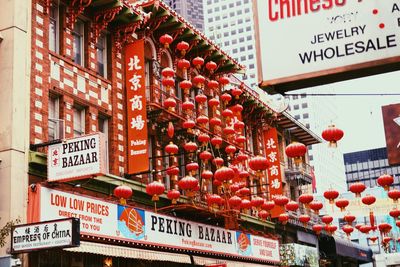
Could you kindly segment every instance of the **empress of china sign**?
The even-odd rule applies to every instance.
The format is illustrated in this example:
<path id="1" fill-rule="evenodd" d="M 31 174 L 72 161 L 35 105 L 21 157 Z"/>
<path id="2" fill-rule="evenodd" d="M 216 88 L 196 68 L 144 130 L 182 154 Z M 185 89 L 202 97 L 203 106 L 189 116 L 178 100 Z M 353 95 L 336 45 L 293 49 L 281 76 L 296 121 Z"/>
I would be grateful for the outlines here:
<path id="1" fill-rule="evenodd" d="M 146 244 L 169 248 L 189 249 L 197 251 L 217 253 L 264 261 L 279 262 L 279 245 L 278 241 L 240 232 L 172 217 L 132 207 L 124 206 L 80 195 L 68 193 L 39 186 L 36 194 L 30 192 L 30 203 L 40 203 L 40 207 L 30 207 L 31 211 L 39 214 L 29 216 L 38 220 L 47 220 L 66 217 L 75 217 L 80 219 L 81 225 L 81 234 L 108 238 Z M 36 197 L 40 200 L 31 199 Z"/>
<path id="2" fill-rule="evenodd" d="M 255 0 L 257 10 L 259 53 L 261 62 L 259 62 L 260 77 L 263 86 L 271 85 L 342 72 L 370 67 L 399 61 L 400 51 L 400 38 L 399 34 L 400 18 L 400 2 L 395 0 L 284 0 Z"/>
<path id="3" fill-rule="evenodd" d="M 106 162 L 105 161 L 105 141 L 101 133 L 97 133 L 67 140 L 64 142 L 50 146 L 48 150 L 48 181 L 63 181 L 84 178 L 105 173 Z"/>

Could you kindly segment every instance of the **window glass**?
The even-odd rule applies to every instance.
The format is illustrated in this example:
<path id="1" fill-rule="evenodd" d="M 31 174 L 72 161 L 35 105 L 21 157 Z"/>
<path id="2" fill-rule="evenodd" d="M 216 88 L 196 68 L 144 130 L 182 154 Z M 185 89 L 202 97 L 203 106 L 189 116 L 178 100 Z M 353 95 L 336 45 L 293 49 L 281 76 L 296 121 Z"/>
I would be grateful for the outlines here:
<path id="1" fill-rule="evenodd" d="M 103 76 L 106 77 L 107 77 L 107 68 L 106 70 L 107 62 L 107 41 L 106 36 L 107 35 L 103 34 L 98 38 L 97 47 L 96 46 L 97 51 L 97 65 L 98 73 Z"/>
<path id="2" fill-rule="evenodd" d="M 61 128 L 60 125 L 61 122 L 59 118 L 59 98 L 57 97 L 50 96 L 49 98 L 48 111 L 48 139 L 49 141 L 59 139 L 60 137 L 59 129 Z"/>
<path id="3" fill-rule="evenodd" d="M 74 62 L 78 64 L 83 65 L 83 57 L 84 53 L 83 52 L 84 32 L 84 24 L 82 20 L 78 19 L 74 26 L 74 29 L 72 33 L 73 37 L 73 56 Z"/>
<path id="4" fill-rule="evenodd" d="M 78 137 L 83 135 L 85 132 L 85 112 L 84 108 L 80 107 L 74 107 L 73 110 L 74 117 L 73 119 L 74 137 Z"/>
<path id="5" fill-rule="evenodd" d="M 53 3 L 50 8 L 50 14 L 49 31 L 49 49 L 54 52 L 59 52 L 59 44 L 58 46 L 59 38 L 59 6 L 54 3 Z"/>

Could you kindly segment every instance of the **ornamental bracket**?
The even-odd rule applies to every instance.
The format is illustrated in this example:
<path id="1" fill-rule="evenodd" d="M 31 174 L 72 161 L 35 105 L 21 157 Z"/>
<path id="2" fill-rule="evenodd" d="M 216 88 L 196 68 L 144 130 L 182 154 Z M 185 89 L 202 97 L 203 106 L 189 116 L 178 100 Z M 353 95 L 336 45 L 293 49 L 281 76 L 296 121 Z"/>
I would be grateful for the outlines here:
<path id="1" fill-rule="evenodd" d="M 118 54 L 122 51 L 122 48 L 125 44 L 133 42 L 136 39 L 134 35 L 137 28 L 140 24 L 142 22 L 138 21 L 123 26 L 115 29 L 116 34 L 115 35 L 115 46 Z"/>
<path id="2" fill-rule="evenodd" d="M 92 2 L 92 0 L 71 0 L 70 3 L 67 8 L 67 27 L 72 30 L 76 21 L 78 16 L 83 13 L 84 9 L 89 6 Z"/>
<path id="3" fill-rule="evenodd" d="M 101 34 L 101 33 L 115 17 L 122 9 L 122 6 L 118 6 L 116 7 L 115 7 L 97 12 L 94 15 L 94 21 L 92 25 L 91 41 L 95 44 L 97 43 L 98 38 Z"/>

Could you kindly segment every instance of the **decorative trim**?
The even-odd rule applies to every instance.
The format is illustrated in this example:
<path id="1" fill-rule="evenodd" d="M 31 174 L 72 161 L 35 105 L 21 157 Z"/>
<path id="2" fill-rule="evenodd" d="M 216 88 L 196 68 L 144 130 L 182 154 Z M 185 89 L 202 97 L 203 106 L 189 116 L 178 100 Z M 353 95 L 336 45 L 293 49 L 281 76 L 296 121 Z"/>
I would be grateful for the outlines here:
<path id="1" fill-rule="evenodd" d="M 130 43 L 137 39 L 133 36 L 135 36 L 135 32 L 138 26 L 140 25 L 141 21 L 137 21 L 120 27 L 118 27 L 114 30 L 115 32 L 115 45 L 117 53 L 120 53 L 122 50 L 122 48 L 125 44 Z"/>
<path id="2" fill-rule="evenodd" d="M 122 6 L 118 6 L 108 9 L 99 11 L 94 14 L 94 20 L 92 24 L 91 42 L 92 41 L 95 45 L 97 42 L 98 38 L 101 34 L 101 33 L 115 17 L 122 9 Z"/>
<path id="3" fill-rule="evenodd" d="M 69 29 L 73 29 L 73 27 L 76 21 L 78 16 L 83 13 L 84 9 L 89 6 L 92 2 L 92 0 L 71 0 L 69 6 L 68 4 L 67 13 L 67 26 Z"/>

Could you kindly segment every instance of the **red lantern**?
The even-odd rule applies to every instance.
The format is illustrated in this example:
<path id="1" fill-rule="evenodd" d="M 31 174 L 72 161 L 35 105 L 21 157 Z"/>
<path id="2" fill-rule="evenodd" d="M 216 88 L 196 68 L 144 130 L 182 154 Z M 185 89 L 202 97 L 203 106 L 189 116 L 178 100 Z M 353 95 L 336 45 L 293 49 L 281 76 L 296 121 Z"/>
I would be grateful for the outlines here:
<path id="1" fill-rule="evenodd" d="M 114 190 L 114 196 L 115 196 L 120 199 L 120 204 L 122 205 L 126 205 L 126 200 L 132 197 L 133 192 L 131 188 L 125 185 L 119 185 L 121 186 L 117 186 Z"/>
<path id="2" fill-rule="evenodd" d="M 236 131 L 240 131 L 243 130 L 244 126 L 245 126 L 243 122 L 241 121 L 236 121 L 234 124 L 234 128 Z"/>
<path id="3" fill-rule="evenodd" d="M 205 180 L 210 180 L 212 179 L 213 175 L 212 171 L 208 170 L 203 170 L 203 172 L 201 174 L 201 178 Z"/>
<path id="4" fill-rule="evenodd" d="M 164 47 L 165 48 L 169 48 L 169 46 L 172 42 L 173 40 L 172 36 L 169 35 L 169 34 L 165 34 L 161 36 L 159 40 L 162 45 L 163 43 Z"/>
<path id="5" fill-rule="evenodd" d="M 172 139 L 174 135 L 174 127 L 172 122 L 170 121 L 168 124 L 167 131 L 167 135 Z"/>
<path id="6" fill-rule="evenodd" d="M 225 93 L 220 96 L 220 97 L 223 102 L 224 100 L 225 106 L 232 98 L 230 94 Z"/>
<path id="7" fill-rule="evenodd" d="M 322 222 L 326 224 L 330 224 L 333 220 L 333 217 L 329 215 L 324 215 L 321 219 Z"/>
<path id="8" fill-rule="evenodd" d="M 230 79 L 228 77 L 224 76 L 223 76 L 219 78 L 219 83 L 223 86 L 224 86 L 230 83 Z"/>
<path id="9" fill-rule="evenodd" d="M 261 206 L 261 209 L 268 211 L 272 210 L 275 206 L 275 205 L 274 201 L 270 201 L 264 200 L 264 202 Z"/>
<path id="10" fill-rule="evenodd" d="M 170 155 L 172 155 L 177 154 L 179 149 L 177 145 L 176 145 L 172 142 L 170 142 L 165 148 L 165 152 L 169 154 Z"/>
<path id="11" fill-rule="evenodd" d="M 209 162 L 207 161 L 211 159 L 212 159 L 213 156 L 212 155 L 209 151 L 203 151 L 199 154 L 199 158 L 205 163 Z"/>
<path id="12" fill-rule="evenodd" d="M 214 175 L 214 179 L 218 180 L 222 182 L 226 182 L 233 179 L 235 174 L 233 170 L 231 168 L 223 166 L 215 171 Z"/>
<path id="13" fill-rule="evenodd" d="M 186 101 L 182 103 L 182 109 L 185 113 L 190 114 L 191 114 L 194 108 L 194 103 L 188 100 L 186 100 Z"/>
<path id="14" fill-rule="evenodd" d="M 258 213 L 259 218 L 263 220 L 266 220 L 268 218 L 269 214 L 266 210 L 260 210 Z"/>
<path id="15" fill-rule="evenodd" d="M 166 78 L 162 78 L 162 85 L 164 86 L 168 89 L 170 89 L 170 88 L 175 86 L 175 80 L 172 78 L 168 77 Z"/>
<path id="16" fill-rule="evenodd" d="M 304 225 L 302 226 L 306 227 L 308 223 L 311 219 L 309 215 L 303 215 L 305 214 L 301 215 L 300 215 L 298 219 L 299 219 L 299 221 Z"/>
<path id="17" fill-rule="evenodd" d="M 251 201 L 252 206 L 257 209 L 260 209 L 261 205 L 264 203 L 264 199 L 260 197 L 256 196 L 257 197 L 254 197 Z"/>
<path id="18" fill-rule="evenodd" d="M 372 236 L 367 238 L 371 241 L 373 242 L 371 243 L 375 243 L 378 239 L 378 237 L 376 236 Z"/>
<path id="19" fill-rule="evenodd" d="M 210 80 L 207 84 L 207 87 L 211 90 L 213 90 L 218 89 L 219 85 L 219 84 L 218 82 L 214 80 Z"/>
<path id="20" fill-rule="evenodd" d="M 234 209 L 238 209 L 240 206 L 242 202 L 242 199 L 240 197 L 236 196 L 231 196 L 233 197 L 229 198 L 228 202 L 230 207 Z"/>
<path id="21" fill-rule="evenodd" d="M 217 168 L 221 167 L 224 163 L 224 160 L 222 158 L 218 157 L 217 157 L 215 158 L 214 158 L 212 162 Z"/>
<path id="22" fill-rule="evenodd" d="M 348 214 L 344 216 L 343 220 L 347 222 L 347 224 L 351 225 L 355 220 L 357 218 L 353 215 Z"/>
<path id="23" fill-rule="evenodd" d="M 225 147 L 225 152 L 232 157 L 233 155 L 236 151 L 237 150 L 235 146 L 231 145 L 229 145 Z"/>
<path id="24" fill-rule="evenodd" d="M 198 163 L 194 162 L 192 162 L 187 164 L 186 165 L 186 170 L 192 174 L 190 175 L 195 175 L 195 171 L 196 173 L 197 171 L 199 168 L 199 167 Z"/>
<path id="25" fill-rule="evenodd" d="M 335 203 L 338 208 L 340 208 L 340 212 L 341 210 L 342 212 L 346 210 L 344 209 L 349 205 L 349 201 L 346 199 L 337 199 Z"/>
<path id="26" fill-rule="evenodd" d="M 209 207 L 213 208 L 217 208 L 221 205 L 223 204 L 223 200 L 220 195 L 215 194 L 211 194 L 213 195 L 208 195 L 207 198 L 207 203 Z"/>
<path id="27" fill-rule="evenodd" d="M 307 151 L 307 149 L 305 145 L 301 143 L 296 142 L 292 142 L 291 144 L 286 147 L 285 152 L 288 157 L 293 158 L 294 158 L 296 164 L 298 164 L 302 161 L 302 157 L 304 156 Z"/>
<path id="28" fill-rule="evenodd" d="M 184 71 L 188 69 L 190 66 L 190 62 L 188 60 L 184 59 L 180 59 L 177 64 L 177 65 L 179 69 L 183 69 Z"/>
<path id="29" fill-rule="evenodd" d="M 207 100 L 207 96 L 203 94 L 199 94 L 195 96 L 195 101 L 200 104 L 204 104 Z"/>
<path id="30" fill-rule="evenodd" d="M 258 175 L 260 175 L 262 171 L 266 170 L 269 166 L 269 162 L 268 161 L 265 157 L 259 155 L 254 157 L 249 160 L 249 166 L 252 170 L 257 172 Z"/>
<path id="31" fill-rule="evenodd" d="M 214 117 L 210 119 L 210 125 L 213 126 L 220 126 L 222 123 L 220 119 L 215 117 Z"/>
<path id="32" fill-rule="evenodd" d="M 180 179 L 178 183 L 178 187 L 182 190 L 186 191 L 186 193 L 189 197 L 193 197 L 195 189 L 199 186 L 198 181 L 197 179 L 192 176 L 186 176 L 181 179 Z"/>
<path id="33" fill-rule="evenodd" d="M 226 127 L 223 129 L 223 131 L 224 135 L 228 136 L 228 137 L 233 135 L 235 133 L 235 129 L 234 131 L 233 127 L 228 127 L 230 126 Z"/>
<path id="34" fill-rule="evenodd" d="M 312 226 L 313 230 L 316 234 L 317 235 L 319 235 L 323 229 L 323 225 L 317 224 L 316 224 Z"/>
<path id="35" fill-rule="evenodd" d="M 241 203 L 241 208 L 244 212 L 248 212 L 246 211 L 249 210 L 251 207 L 252 206 L 250 201 L 246 199 L 243 199 Z"/>
<path id="36" fill-rule="evenodd" d="M 294 201 L 289 201 L 286 205 L 286 210 L 295 212 L 299 207 L 298 203 Z"/>
<path id="37" fill-rule="evenodd" d="M 337 141 L 338 141 L 343 138 L 344 132 L 340 129 L 336 128 L 335 125 L 330 125 L 327 130 L 326 128 L 322 133 L 322 138 L 327 141 L 329 142 L 329 146 L 332 147 L 337 147 Z"/>
<path id="38" fill-rule="evenodd" d="M 248 156 L 241 151 L 237 154 L 237 155 L 236 159 L 240 162 L 246 161 L 248 158 Z"/>
<path id="39" fill-rule="evenodd" d="M 175 110 L 175 106 L 176 108 L 177 103 L 175 99 L 171 97 L 170 97 L 164 100 L 164 107 L 168 109 L 169 111 L 174 112 Z"/>
<path id="40" fill-rule="evenodd" d="M 356 223 L 355 228 L 360 231 L 361 227 L 365 225 L 362 224 L 357 224 Z"/>
<path id="41" fill-rule="evenodd" d="M 211 98 L 208 102 L 208 105 L 215 110 L 218 105 L 219 107 L 220 102 L 219 100 L 215 98 Z"/>
<path id="42" fill-rule="evenodd" d="M 323 204 L 319 201 L 315 200 L 309 203 L 310 210 L 311 208 L 315 213 L 316 214 L 318 215 L 320 210 L 323 208 Z"/>
<path id="43" fill-rule="evenodd" d="M 275 195 L 273 198 L 273 200 L 275 204 L 275 205 L 283 207 L 284 206 L 289 202 L 289 200 L 286 196 L 280 195 Z"/>
<path id="44" fill-rule="evenodd" d="M 189 48 L 189 44 L 187 42 L 183 41 L 182 41 L 177 44 L 177 48 L 181 53 L 182 56 L 184 56 Z"/>
<path id="45" fill-rule="evenodd" d="M 349 190 L 357 196 L 355 197 L 360 197 L 362 192 L 366 189 L 366 187 L 363 183 L 359 182 L 357 182 L 355 183 L 351 185 L 350 184 Z"/>
<path id="46" fill-rule="evenodd" d="M 342 227 L 342 231 L 346 233 L 347 236 L 350 236 L 351 234 L 354 230 L 355 229 L 351 226 L 349 225 L 345 225 Z"/>
<path id="47" fill-rule="evenodd" d="M 167 67 L 163 69 L 161 73 L 163 77 L 167 77 L 166 78 L 168 77 L 171 78 L 175 75 L 175 71 L 171 68 Z"/>
<path id="48" fill-rule="evenodd" d="M 233 111 L 228 108 L 224 110 L 223 110 L 221 114 L 222 114 L 222 116 L 227 118 L 229 121 L 230 117 L 234 116 L 233 115 Z"/>
<path id="49" fill-rule="evenodd" d="M 396 189 L 391 189 L 393 190 L 388 191 L 388 197 L 392 199 L 394 203 L 398 203 L 398 199 L 400 198 L 400 191 Z"/>
<path id="50" fill-rule="evenodd" d="M 278 218 L 279 222 L 283 223 L 282 224 L 282 225 L 286 225 L 289 219 L 289 215 L 285 213 L 281 213 L 283 214 L 280 214 Z"/>
<path id="51" fill-rule="evenodd" d="M 229 187 L 230 192 L 232 193 L 236 193 L 240 188 L 239 184 L 235 183 L 233 185 L 232 183 Z"/>
<path id="52" fill-rule="evenodd" d="M 328 233 L 332 234 L 337 230 L 337 226 L 333 225 L 327 225 L 326 224 L 325 229 Z"/>
<path id="53" fill-rule="evenodd" d="M 174 166 L 169 167 L 166 171 L 167 175 L 171 176 L 171 179 L 175 181 L 177 180 L 177 176 L 178 176 L 180 171 L 178 167 Z"/>
<path id="54" fill-rule="evenodd" d="M 378 225 L 378 228 L 381 233 L 385 234 L 389 232 L 391 232 L 389 231 L 393 228 L 392 227 L 390 224 L 386 223 L 382 223 Z"/>
<path id="55" fill-rule="evenodd" d="M 223 141 L 221 137 L 217 136 L 213 136 L 215 137 L 211 138 L 211 143 L 214 147 L 215 146 L 218 150 L 221 145 Z"/>
<path id="56" fill-rule="evenodd" d="M 168 199 L 170 199 L 172 203 L 172 204 L 176 204 L 177 203 L 177 199 L 181 198 L 180 197 L 180 192 L 178 190 L 174 189 L 169 191 L 168 191 L 167 195 Z"/>
<path id="57" fill-rule="evenodd" d="M 335 190 L 331 189 L 324 192 L 324 197 L 329 200 L 330 205 L 331 204 L 334 204 L 334 200 L 339 196 L 339 192 Z"/>
<path id="58" fill-rule="evenodd" d="M 237 193 L 238 195 L 244 197 L 251 195 L 249 194 L 251 193 L 249 188 L 245 187 L 242 188 L 237 191 Z"/>
<path id="59" fill-rule="evenodd" d="M 239 144 L 239 146 L 243 147 L 242 146 L 242 144 L 245 143 L 246 139 L 246 137 L 242 135 L 239 135 L 235 137 L 235 142 Z"/>
<path id="60" fill-rule="evenodd" d="M 208 117 L 204 115 L 201 115 L 196 118 L 196 122 L 202 127 L 206 127 L 206 125 L 209 121 Z"/>
<path id="61" fill-rule="evenodd" d="M 394 180 L 394 179 L 391 175 L 385 174 L 383 175 L 382 175 L 377 179 L 377 183 L 384 188 L 385 191 L 389 191 L 390 185 L 393 184 Z"/>
<path id="62" fill-rule="evenodd" d="M 396 220 L 396 226 L 400 228 L 400 220 Z"/>
<path id="63" fill-rule="evenodd" d="M 368 225 L 362 225 L 361 227 L 360 225 L 359 231 L 365 234 L 368 234 L 372 229 L 372 227 Z"/>
<path id="64" fill-rule="evenodd" d="M 303 194 L 299 196 L 298 201 L 303 204 L 307 208 L 309 207 L 309 203 L 311 203 L 312 202 L 314 198 L 312 194 Z"/>
<path id="65" fill-rule="evenodd" d="M 153 182 L 146 185 L 146 193 L 151 196 L 152 196 L 152 201 L 158 201 L 159 199 L 159 195 L 163 194 L 165 190 L 165 187 L 163 183 L 157 181 L 153 181 Z"/>
<path id="66" fill-rule="evenodd" d="M 231 90 L 231 94 L 236 98 L 234 99 L 239 99 L 239 97 L 242 93 L 242 90 L 239 88 L 235 87 Z"/>
<path id="67" fill-rule="evenodd" d="M 191 141 L 186 143 L 185 143 L 183 147 L 185 151 L 190 153 L 195 152 L 198 148 L 197 144 Z"/>
<path id="68" fill-rule="evenodd" d="M 184 80 L 180 82 L 179 85 L 180 88 L 183 89 L 185 94 L 189 94 L 189 91 L 192 87 L 192 83 L 188 80 Z"/>
<path id="69" fill-rule="evenodd" d="M 208 134 L 204 133 L 200 133 L 197 138 L 198 138 L 198 141 L 202 143 L 203 147 L 204 145 L 205 147 L 210 140 L 210 136 Z"/>
<path id="70" fill-rule="evenodd" d="M 188 132 L 191 132 L 191 129 L 195 126 L 195 122 L 193 120 L 189 119 L 187 119 L 187 120 L 183 122 L 182 127 L 183 125 L 183 128 L 187 129 Z"/>
<path id="71" fill-rule="evenodd" d="M 193 83 L 194 83 L 196 87 L 201 88 L 204 86 L 205 79 L 202 75 L 198 75 L 193 78 Z"/>
<path id="72" fill-rule="evenodd" d="M 385 246 L 386 245 L 392 240 L 392 237 L 386 236 L 387 237 L 383 237 L 382 242 Z"/>
<path id="73" fill-rule="evenodd" d="M 244 179 L 248 178 L 250 176 L 249 172 L 248 172 L 245 170 L 241 170 L 239 173 L 239 178 Z"/>
<path id="74" fill-rule="evenodd" d="M 239 104 L 237 104 L 233 106 L 232 109 L 235 114 L 236 112 L 236 115 L 240 115 L 240 114 L 243 110 L 243 106 Z"/>
<path id="75" fill-rule="evenodd" d="M 362 203 L 366 205 L 371 205 L 375 203 L 376 199 L 373 195 L 366 195 L 368 196 L 364 196 L 362 199 Z"/>
<path id="76" fill-rule="evenodd" d="M 395 220 L 398 219 L 399 215 L 400 217 L 400 210 L 396 208 L 392 209 L 389 213 L 389 215 L 395 219 Z"/>
<path id="77" fill-rule="evenodd" d="M 204 59 L 200 57 L 197 57 L 192 60 L 192 64 L 198 69 L 204 64 Z"/>
<path id="78" fill-rule="evenodd" d="M 211 61 L 210 61 L 206 63 L 206 69 L 211 73 L 213 73 L 217 68 L 217 64 L 215 62 Z"/>

